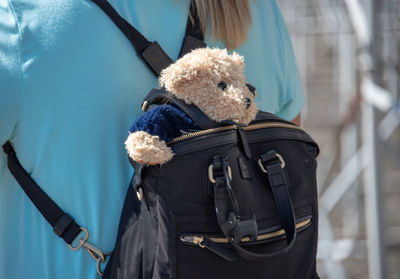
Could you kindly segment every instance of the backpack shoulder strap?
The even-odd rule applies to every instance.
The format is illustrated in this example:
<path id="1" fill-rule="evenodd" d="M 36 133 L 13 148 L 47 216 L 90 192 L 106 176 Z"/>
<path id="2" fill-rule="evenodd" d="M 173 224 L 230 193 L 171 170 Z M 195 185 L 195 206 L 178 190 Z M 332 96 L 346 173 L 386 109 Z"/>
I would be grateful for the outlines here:
<path id="1" fill-rule="evenodd" d="M 91 0 L 98 6 L 103 10 L 129 40 L 135 49 L 138 55 L 146 64 L 152 71 L 157 77 L 162 70 L 173 62 L 171 58 L 165 53 L 157 42 L 158 41 L 151 42 L 144 37 L 139 31 L 130 24 L 122 17 L 118 13 L 113 7 L 107 0 Z"/>
<path id="2" fill-rule="evenodd" d="M 118 13 L 107 0 L 91 0 L 96 4 L 105 12 L 129 40 L 135 49 L 138 55 L 152 71 L 156 76 L 160 75 L 161 71 L 174 62 L 165 52 L 157 42 L 158 41 L 151 42 L 145 38 L 142 34 L 122 17 Z M 144 100 L 142 108 L 145 112 L 148 106 L 162 102 L 162 100 L 167 100 L 177 106 L 183 111 L 202 129 L 207 129 L 217 127 L 216 123 L 208 118 L 199 108 L 193 105 L 188 105 L 182 101 L 177 99 L 169 92 L 164 89 L 153 89 Z M 204 42 L 204 36 L 201 30 L 200 24 L 195 4 L 191 0 L 190 10 L 193 20 L 188 16 L 184 40 L 180 51 L 179 58 L 194 49 L 207 46 Z"/>
<path id="3" fill-rule="evenodd" d="M 158 76 L 164 68 L 168 67 L 173 61 L 160 46 L 156 40 L 152 42 L 146 39 L 141 33 L 122 17 L 118 13 L 107 0 L 91 0 L 103 10 L 129 40 L 135 49 L 138 55 L 155 75 Z M 187 25 L 185 34 L 185 38 L 182 45 L 179 57 L 180 57 L 189 52 L 193 49 L 206 46 L 203 41 L 204 39 L 195 9 L 195 5 L 191 4 L 190 8 L 193 10 L 194 18 L 194 22 L 188 17 Z"/>
<path id="4" fill-rule="evenodd" d="M 11 173 L 27 196 L 42 215 L 52 227 L 55 234 L 65 241 L 70 249 L 76 251 L 83 247 L 96 261 L 96 267 L 98 275 L 102 275 L 100 268 L 100 264 L 104 262 L 106 255 L 99 249 L 88 242 L 89 237 L 89 233 L 87 229 L 77 224 L 73 218 L 62 210 L 38 185 L 25 170 L 20 163 L 13 147 L 8 140 L 3 146 L 3 149 L 7 156 L 7 165 Z M 72 246 L 73 242 L 79 235 L 82 235 L 75 247 Z M 81 234 L 82 231 L 84 235 Z"/>
<path id="5" fill-rule="evenodd" d="M 193 21 L 190 17 L 190 14 L 188 17 L 186 29 L 185 36 L 181 49 L 179 56 L 180 57 L 181 57 L 188 53 L 192 50 L 194 49 L 206 47 L 206 45 L 204 42 L 204 35 L 201 29 L 201 27 L 198 15 L 196 6 L 194 5 L 192 0 L 190 8 L 190 12 L 193 17 Z"/>
<path id="6" fill-rule="evenodd" d="M 7 155 L 7 165 L 11 173 L 28 197 L 53 228 L 53 230 L 59 237 L 63 238 L 66 243 L 70 245 L 77 235 L 82 231 L 81 227 L 77 224 L 71 216 L 66 213 L 42 190 L 30 176 L 21 165 L 10 142 L 6 142 L 3 146 L 3 150 Z"/>

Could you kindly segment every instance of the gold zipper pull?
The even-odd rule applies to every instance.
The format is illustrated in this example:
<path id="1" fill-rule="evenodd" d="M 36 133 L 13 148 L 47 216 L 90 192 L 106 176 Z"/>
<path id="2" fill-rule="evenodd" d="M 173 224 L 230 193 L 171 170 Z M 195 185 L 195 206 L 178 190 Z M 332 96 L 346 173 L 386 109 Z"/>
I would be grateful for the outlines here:
<path id="1" fill-rule="evenodd" d="M 204 241 L 204 237 L 203 236 L 191 235 L 182 235 L 180 238 L 181 241 L 190 244 L 200 246 L 201 248 L 204 248 L 204 246 L 202 247 L 201 243 Z"/>
<path id="2" fill-rule="evenodd" d="M 222 257 L 231 262 L 235 261 L 238 259 L 236 254 L 235 252 L 230 250 L 225 247 L 219 245 L 219 244 L 215 243 L 206 237 L 205 236 L 193 235 L 181 235 L 180 240 L 185 243 L 190 245 L 194 245 L 198 246 L 202 248 L 206 248 L 216 254 Z"/>

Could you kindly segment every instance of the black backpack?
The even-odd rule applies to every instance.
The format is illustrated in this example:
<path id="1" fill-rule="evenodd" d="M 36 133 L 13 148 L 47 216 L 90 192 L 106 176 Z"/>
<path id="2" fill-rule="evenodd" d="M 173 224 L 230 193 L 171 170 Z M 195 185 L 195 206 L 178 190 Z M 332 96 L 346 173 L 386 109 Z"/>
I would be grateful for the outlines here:
<path id="1" fill-rule="evenodd" d="M 182 109 L 202 130 L 181 136 L 168 143 L 176 156 L 163 166 L 148 166 L 139 164 L 131 160 L 135 173 L 127 193 L 120 222 L 115 248 L 104 272 L 104 278 L 110 279 L 159 278 L 268 278 L 318 278 L 316 271 L 316 260 L 318 221 L 316 174 L 316 157 L 319 152 L 317 144 L 301 128 L 270 113 L 259 112 L 256 119 L 247 126 L 239 126 L 233 123 L 214 123 L 194 105 L 187 105 L 162 88 L 151 90 L 143 104 L 144 110 L 167 101 Z M 23 189 L 53 228 L 55 233 L 66 241 L 71 249 L 85 248 L 97 262 L 97 268 L 100 275 L 100 264 L 105 261 L 105 254 L 87 241 L 88 232 L 53 202 L 28 175 L 19 163 L 11 144 L 7 142 L 3 147 L 8 156 L 8 167 Z M 150 42 L 118 14 L 106 0 L 92 0 L 105 11 L 132 43 L 139 55 L 156 75 L 173 62 L 156 42 Z M 189 18 L 180 57 L 194 48 L 205 47 L 197 19 L 192 23 Z M 71 243 L 82 231 L 85 236 L 75 248 Z"/>
<path id="2" fill-rule="evenodd" d="M 245 278 L 318 278 L 316 271 L 316 260 L 318 221 L 316 175 L 316 157 L 318 153 L 318 146 L 302 129 L 271 114 L 260 112 L 255 121 L 244 127 L 232 125 L 221 126 L 187 134 L 175 139 L 169 145 L 176 156 L 163 166 L 145 166 L 131 160 L 135 173 L 127 194 L 121 218 L 116 246 L 105 272 L 105 278 Z M 163 100 L 164 89 L 155 89 L 159 92 L 157 100 Z M 140 209 L 136 208 L 137 200 L 136 194 L 142 202 Z"/>

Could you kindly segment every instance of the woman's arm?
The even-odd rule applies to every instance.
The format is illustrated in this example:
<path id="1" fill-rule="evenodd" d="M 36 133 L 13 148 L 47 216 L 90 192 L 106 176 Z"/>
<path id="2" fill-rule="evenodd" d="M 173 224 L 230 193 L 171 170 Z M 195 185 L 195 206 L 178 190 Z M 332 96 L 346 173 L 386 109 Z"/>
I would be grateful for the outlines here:
<path id="1" fill-rule="evenodd" d="M 292 122 L 298 126 L 300 126 L 301 120 L 301 113 L 300 113 L 290 122 Z"/>

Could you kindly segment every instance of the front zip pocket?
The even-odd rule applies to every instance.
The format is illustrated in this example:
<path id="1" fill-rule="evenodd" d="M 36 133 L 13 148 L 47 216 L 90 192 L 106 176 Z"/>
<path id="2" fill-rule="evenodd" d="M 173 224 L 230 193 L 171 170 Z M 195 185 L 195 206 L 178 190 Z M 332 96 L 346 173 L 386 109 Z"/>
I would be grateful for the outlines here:
<path id="1" fill-rule="evenodd" d="M 225 126 L 198 131 L 190 133 L 186 133 L 180 136 L 175 138 L 170 142 L 167 144 L 172 144 L 178 142 L 214 133 L 222 132 L 230 130 L 237 130 L 239 126 L 233 125 L 228 125 L 230 126 Z M 265 123 L 261 123 L 251 124 L 247 126 L 240 128 L 246 131 L 250 131 L 262 129 L 273 128 L 284 128 L 296 130 L 303 132 L 305 131 L 302 128 L 297 126 L 293 124 L 289 124 L 278 122 L 269 122 Z"/>
<path id="2" fill-rule="evenodd" d="M 237 258 L 236 254 L 231 250 L 226 249 L 225 244 L 229 244 L 228 238 L 220 236 L 213 235 L 202 233 L 182 233 L 180 236 L 180 241 L 184 244 L 192 246 L 196 246 L 202 248 L 206 248 L 229 261 L 235 261 Z M 255 240 L 251 241 L 249 237 L 243 237 L 240 242 L 242 244 L 256 244 L 261 243 L 265 241 L 279 240 L 285 237 L 285 231 L 282 229 L 277 229 L 271 231 L 267 229 L 268 232 L 259 234 Z M 312 223 L 311 217 L 306 218 L 296 224 L 296 229 L 298 233 L 308 228 Z"/>

